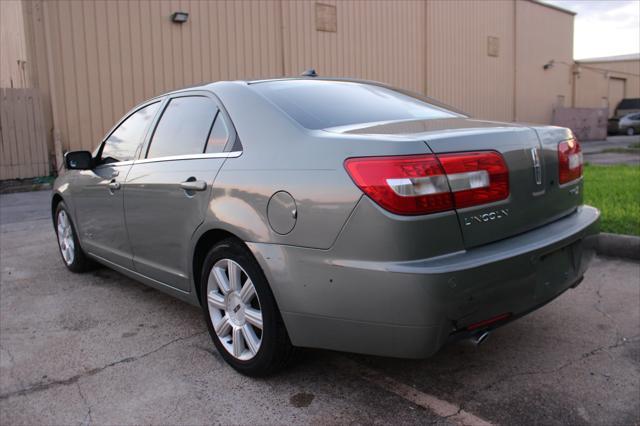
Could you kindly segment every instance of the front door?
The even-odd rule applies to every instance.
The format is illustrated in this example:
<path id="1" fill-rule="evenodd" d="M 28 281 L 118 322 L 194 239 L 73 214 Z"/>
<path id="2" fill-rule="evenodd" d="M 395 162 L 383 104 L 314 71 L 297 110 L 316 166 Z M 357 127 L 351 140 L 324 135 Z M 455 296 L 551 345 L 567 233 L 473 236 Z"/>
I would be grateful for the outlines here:
<path id="1" fill-rule="evenodd" d="M 96 165 L 92 170 L 84 170 L 79 173 L 77 183 L 74 187 L 74 197 L 75 213 L 78 230 L 83 247 L 87 252 L 124 267 L 133 268 L 132 253 L 125 222 L 123 205 L 124 199 L 124 183 L 133 163 L 137 150 L 141 148 L 147 130 L 159 107 L 160 102 L 155 102 L 139 109 L 122 121 L 103 143 L 94 161 Z"/>
<path id="2" fill-rule="evenodd" d="M 159 282 L 189 292 L 191 267 L 190 250 L 191 238 L 199 225 L 203 222 L 215 178 L 227 155 L 223 151 L 229 139 L 229 127 L 215 101 L 207 96 L 190 96 L 178 95 L 169 99 L 146 148 L 146 155 L 134 163 L 125 183 L 124 200 L 126 221 L 134 256 L 133 260 L 136 271 Z"/>

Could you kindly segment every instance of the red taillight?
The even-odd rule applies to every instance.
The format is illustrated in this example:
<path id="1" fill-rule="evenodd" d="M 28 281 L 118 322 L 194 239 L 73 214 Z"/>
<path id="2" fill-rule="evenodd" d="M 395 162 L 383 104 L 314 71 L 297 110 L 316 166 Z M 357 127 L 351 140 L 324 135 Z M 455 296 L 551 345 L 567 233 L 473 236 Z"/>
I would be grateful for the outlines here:
<path id="1" fill-rule="evenodd" d="M 498 201 L 507 198 L 509 194 L 509 173 L 502 156 L 496 152 L 474 152 L 470 153 L 450 154 L 437 155 L 448 177 L 455 199 L 455 208 L 461 208 Z M 471 183 L 470 187 L 456 187 L 455 177 L 464 177 L 473 173 L 480 174 L 484 178 L 484 182 Z"/>
<path id="2" fill-rule="evenodd" d="M 444 171 L 434 155 L 417 155 L 411 156 L 377 157 L 352 158 L 345 161 L 345 167 L 356 184 L 361 190 L 382 207 L 394 213 L 412 215 L 429 213 L 453 209 L 453 202 Z"/>
<path id="3" fill-rule="evenodd" d="M 558 148 L 559 176 L 559 184 L 564 184 L 575 180 L 581 177 L 583 172 L 583 156 L 580 145 L 577 139 L 573 138 L 559 143 Z"/>
<path id="4" fill-rule="evenodd" d="M 357 186 L 379 205 L 393 213 L 409 215 L 425 214 L 488 203 L 507 198 L 509 194 L 508 171 L 501 155 L 495 152 L 473 152 L 450 154 L 380 157 L 351 158 L 345 161 L 345 167 Z"/>

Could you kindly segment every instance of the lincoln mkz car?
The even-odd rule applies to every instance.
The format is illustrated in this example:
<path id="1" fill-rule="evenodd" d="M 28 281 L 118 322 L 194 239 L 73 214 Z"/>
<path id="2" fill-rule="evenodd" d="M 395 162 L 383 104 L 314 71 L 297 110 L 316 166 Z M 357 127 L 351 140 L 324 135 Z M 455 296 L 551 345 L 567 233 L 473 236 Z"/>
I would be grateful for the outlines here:
<path id="1" fill-rule="evenodd" d="M 593 253 L 593 238 L 598 233 L 599 210 L 582 204 L 582 155 L 579 143 L 567 128 L 479 121 L 422 96 L 374 82 L 311 78 L 220 82 L 168 93 L 138 105 L 117 123 L 94 152 L 72 151 L 65 155 L 67 172 L 55 181 L 51 209 L 62 259 L 71 272 L 85 271 L 96 261 L 177 298 L 201 307 L 214 344 L 230 366 L 247 375 L 265 375 L 285 365 L 296 347 L 319 348 L 392 357 L 419 358 L 431 356 L 450 340 L 481 338 L 490 331 L 540 307 L 580 283 Z"/>

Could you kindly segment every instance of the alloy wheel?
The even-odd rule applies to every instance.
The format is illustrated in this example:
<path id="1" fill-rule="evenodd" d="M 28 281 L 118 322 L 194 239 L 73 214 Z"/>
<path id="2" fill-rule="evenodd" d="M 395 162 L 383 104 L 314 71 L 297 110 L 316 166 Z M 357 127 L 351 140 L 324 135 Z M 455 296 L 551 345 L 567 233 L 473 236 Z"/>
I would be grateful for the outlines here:
<path id="1" fill-rule="evenodd" d="M 60 210 L 57 219 L 57 234 L 60 250 L 63 258 L 66 264 L 70 266 L 73 262 L 75 257 L 75 243 L 72 226 L 69 218 L 65 210 Z"/>
<path id="2" fill-rule="evenodd" d="M 258 352 L 262 343 L 263 318 L 259 299 L 251 278 L 239 264 L 229 259 L 221 259 L 215 263 L 208 277 L 207 290 L 207 300 L 209 312 L 214 330 L 222 345 L 234 358 L 244 361 L 252 359 Z"/>

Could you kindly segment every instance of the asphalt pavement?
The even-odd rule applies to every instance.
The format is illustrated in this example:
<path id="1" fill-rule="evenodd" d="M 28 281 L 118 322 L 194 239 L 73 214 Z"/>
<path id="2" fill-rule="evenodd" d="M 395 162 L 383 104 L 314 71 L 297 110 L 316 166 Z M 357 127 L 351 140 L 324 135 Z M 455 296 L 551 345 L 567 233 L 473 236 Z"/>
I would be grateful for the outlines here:
<path id="1" fill-rule="evenodd" d="M 74 424 L 346 424 L 426 423 L 445 424 L 582 424 L 619 425 L 640 424 L 640 263 L 596 257 L 582 284 L 541 309 L 494 332 L 482 346 L 475 347 L 462 342 L 450 345 L 428 360 L 404 360 L 373 357 L 318 350 L 302 350 L 291 368 L 273 377 L 258 380 L 244 377 L 229 368 L 215 351 L 198 308 L 183 303 L 103 267 L 82 275 L 66 271 L 58 253 L 50 218 L 48 191 L 0 195 L 0 425 Z"/>

